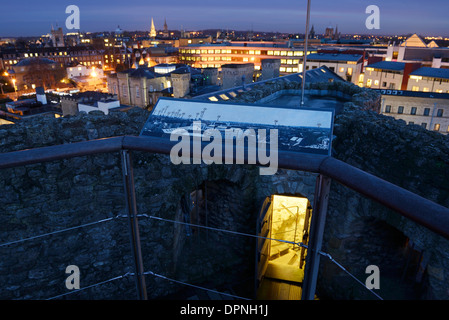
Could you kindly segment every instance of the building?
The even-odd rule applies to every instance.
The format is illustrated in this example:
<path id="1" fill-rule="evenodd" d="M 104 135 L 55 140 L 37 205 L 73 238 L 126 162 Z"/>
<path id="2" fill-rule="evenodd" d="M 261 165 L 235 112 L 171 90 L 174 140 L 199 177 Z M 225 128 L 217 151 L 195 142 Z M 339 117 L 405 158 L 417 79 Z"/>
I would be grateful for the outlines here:
<path id="1" fill-rule="evenodd" d="M 359 84 L 359 79 L 363 69 L 363 55 L 359 54 L 330 53 L 315 53 L 307 56 L 307 69 L 313 69 L 318 68 L 322 66 L 326 66 L 333 71 L 346 80 L 355 84 Z"/>
<path id="2" fill-rule="evenodd" d="M 427 44 L 418 36 L 414 34 L 403 42 L 399 44 L 394 43 L 389 45 L 385 56 L 385 61 L 392 61 L 414 63 L 419 62 L 423 67 L 442 68 L 449 68 L 449 49 L 445 47 L 438 47 L 434 41 Z"/>
<path id="3" fill-rule="evenodd" d="M 135 69 L 129 69 L 109 75 L 107 79 L 109 93 L 117 96 L 121 104 L 146 108 L 150 108 L 155 105 L 159 97 L 164 96 L 173 97 L 171 96 L 182 97 L 197 89 L 195 88 L 203 85 L 203 81 L 196 81 L 201 80 L 204 78 L 200 71 L 185 65 L 162 64 L 151 67 L 141 66 Z"/>
<path id="4" fill-rule="evenodd" d="M 63 47 L 65 46 L 64 39 L 64 35 L 63 31 L 61 27 L 59 27 L 55 30 L 52 25 L 50 35 L 51 45 L 54 47 Z"/>
<path id="5" fill-rule="evenodd" d="M 37 87 L 43 87 L 46 89 L 54 88 L 60 86 L 61 82 L 65 77 L 65 73 L 59 64 L 52 60 L 44 58 L 29 58 L 21 61 L 12 67 L 15 79 L 15 85 L 18 91 L 34 89 Z"/>
<path id="6" fill-rule="evenodd" d="M 226 89 L 236 87 L 242 85 L 246 85 L 253 82 L 254 70 L 254 64 L 250 63 L 244 64 L 228 64 L 222 65 L 222 89 Z"/>
<path id="7" fill-rule="evenodd" d="M 152 38 L 156 38 L 157 34 L 157 32 L 154 24 L 153 17 L 151 20 L 151 28 L 149 36 Z"/>
<path id="8" fill-rule="evenodd" d="M 380 61 L 366 66 L 363 81 L 363 86 L 368 88 L 377 89 L 403 90 L 407 90 L 409 76 L 412 72 L 421 67 L 421 64 L 417 63 L 410 63 L 387 61 Z"/>
<path id="9" fill-rule="evenodd" d="M 295 73 L 302 72 L 302 65 L 304 49 L 291 47 L 284 42 L 279 43 L 271 42 L 233 42 L 228 43 L 196 45 L 192 45 L 179 48 L 179 61 L 197 68 L 216 68 L 221 69 L 222 65 L 227 64 L 242 64 L 253 63 L 256 71 L 261 70 L 263 59 L 280 59 L 280 63 L 279 71 L 281 75 L 285 75 Z M 311 47 L 307 54 L 317 53 L 317 49 Z"/>
<path id="10" fill-rule="evenodd" d="M 439 93 L 449 93 L 449 69 L 422 67 L 410 73 L 407 90 L 412 91 L 434 92 Z"/>
<path id="11" fill-rule="evenodd" d="M 91 111 L 98 110 L 102 111 L 107 115 L 111 109 L 117 109 L 124 108 L 116 98 L 116 96 L 110 94 L 90 91 L 79 93 L 61 96 L 61 108 L 63 116 L 72 115 L 76 115 L 80 112 L 85 112 L 87 113 Z"/>
<path id="12" fill-rule="evenodd" d="M 95 91 L 99 90 L 106 91 L 107 89 L 107 84 L 103 69 L 99 66 L 92 66 L 89 68 L 84 65 L 80 64 L 66 68 L 67 72 L 67 78 L 75 82 L 77 87 L 80 91 Z"/>
<path id="13" fill-rule="evenodd" d="M 281 64 L 280 59 L 263 59 L 261 62 L 261 74 L 260 78 L 257 79 L 260 80 L 265 80 L 274 78 L 278 78 L 280 75 L 280 71 L 279 71 Z"/>
<path id="14" fill-rule="evenodd" d="M 446 134 L 449 132 L 449 93 L 436 93 L 395 90 L 378 90 L 382 96 L 381 113 L 395 118 L 403 120 L 409 124 L 419 125 L 427 129 Z"/>
<path id="15" fill-rule="evenodd" d="M 43 58 L 52 60 L 64 67 L 74 63 L 82 64 L 87 66 L 96 65 L 103 65 L 104 63 L 102 52 L 89 45 L 79 45 L 81 46 L 69 47 L 41 47 L 22 49 L 12 48 L 14 49 L 3 49 L 0 53 L 0 66 L 2 69 L 11 70 L 13 66 L 19 63 L 20 61 L 31 58 Z"/>
<path id="16" fill-rule="evenodd" d="M 0 111 L 0 124 L 3 123 L 15 123 L 18 121 L 32 117 L 38 116 L 55 117 L 59 117 L 63 114 L 59 104 L 55 101 L 47 98 L 44 88 L 38 86 L 35 91 L 37 98 L 23 99 L 15 101 L 6 102 L 5 107 L 6 111 Z"/>

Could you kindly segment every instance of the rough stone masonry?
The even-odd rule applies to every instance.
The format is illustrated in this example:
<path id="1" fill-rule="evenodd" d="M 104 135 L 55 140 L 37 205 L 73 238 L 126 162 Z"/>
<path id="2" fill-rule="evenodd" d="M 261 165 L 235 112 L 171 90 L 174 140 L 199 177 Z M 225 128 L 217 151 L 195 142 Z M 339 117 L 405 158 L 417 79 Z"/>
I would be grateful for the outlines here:
<path id="1" fill-rule="evenodd" d="M 99 221 L 104 221 L 83 228 L 19 243 L 0 246 L 0 299 L 45 299 L 67 293 L 65 268 L 69 265 L 80 266 L 81 288 L 133 272 L 130 242 L 125 210 L 121 167 L 119 154 L 103 154 L 0 170 L 0 244 Z M 333 181 L 330 197 L 323 249 L 364 282 L 366 265 L 378 264 L 381 274 L 381 290 L 377 293 L 385 298 L 400 298 L 449 299 L 449 272 L 448 241 Z M 353 97 L 336 118 L 332 156 L 443 205 L 449 207 L 448 164 L 449 142 L 447 137 L 374 112 L 380 98 L 370 91 L 347 84 L 316 84 L 309 90 L 339 90 Z M 254 234 L 257 212 L 265 197 L 274 194 L 301 194 L 313 202 L 316 174 L 283 170 L 273 176 L 259 176 L 257 168 L 239 165 L 210 165 L 175 166 L 170 163 L 169 156 L 133 152 L 138 214 L 145 214 L 182 221 L 181 198 L 207 183 L 210 203 L 207 217 L 209 226 Z M 251 297 L 254 272 L 254 244 L 252 239 L 201 231 L 190 237 L 185 228 L 166 222 L 143 218 L 139 220 L 145 270 L 190 283 L 203 284 L 213 288 L 233 288 L 234 292 Z M 0 152 L 5 152 L 122 135 L 138 135 L 150 113 L 136 107 L 126 113 L 113 112 L 106 116 L 100 112 L 56 119 L 39 118 L 0 128 Z M 322 257 L 317 293 L 323 299 L 369 299 L 374 298 L 333 264 Z M 134 278 L 125 277 L 61 298 L 66 299 L 136 299 Z M 412 240 L 427 259 L 419 282 L 409 276 L 400 281 L 407 262 L 404 246 Z M 278 81 L 239 95 L 236 101 L 253 102 L 281 90 L 299 88 L 299 84 Z M 148 275 L 146 279 L 150 298 L 159 298 L 183 289 L 180 285 Z"/>

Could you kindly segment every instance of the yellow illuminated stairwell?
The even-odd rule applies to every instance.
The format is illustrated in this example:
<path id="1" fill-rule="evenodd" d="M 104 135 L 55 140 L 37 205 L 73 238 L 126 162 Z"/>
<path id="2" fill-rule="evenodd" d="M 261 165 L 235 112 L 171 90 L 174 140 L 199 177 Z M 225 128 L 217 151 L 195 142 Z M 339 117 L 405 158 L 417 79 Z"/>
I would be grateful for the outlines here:
<path id="1" fill-rule="evenodd" d="M 304 277 L 305 255 L 305 249 L 297 245 L 274 240 L 270 240 L 269 261 L 262 281 L 259 287 L 257 298 L 264 300 L 297 300 L 301 298 L 301 286 Z M 310 217 L 309 202 L 307 198 L 287 196 L 283 196 L 273 195 L 272 200 L 271 239 L 277 239 L 292 242 L 303 242 L 305 232 L 308 232 L 308 228 Z"/>

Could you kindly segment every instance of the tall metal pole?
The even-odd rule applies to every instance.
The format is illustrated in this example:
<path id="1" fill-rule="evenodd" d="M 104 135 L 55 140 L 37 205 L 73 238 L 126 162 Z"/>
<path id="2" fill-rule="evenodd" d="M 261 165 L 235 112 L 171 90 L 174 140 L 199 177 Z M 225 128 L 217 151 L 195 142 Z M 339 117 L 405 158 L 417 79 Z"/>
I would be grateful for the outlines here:
<path id="1" fill-rule="evenodd" d="M 306 66 L 307 62 L 308 42 L 309 33 L 310 13 L 310 4 L 311 0 L 308 0 L 307 7 L 306 29 L 305 34 L 305 42 L 303 60 L 303 70 L 302 83 L 301 102 L 301 106 L 305 105 L 304 104 L 304 94 L 306 78 Z"/>
<path id="2" fill-rule="evenodd" d="M 320 174 L 317 178 L 314 199 L 314 204 L 310 228 L 310 237 L 308 245 L 305 268 L 304 275 L 304 280 L 302 290 L 302 300 L 314 300 L 320 260 L 320 253 L 323 238 L 325 222 L 327 210 L 331 179 Z"/>
<path id="3" fill-rule="evenodd" d="M 121 153 L 122 168 L 126 199 L 126 203 L 129 225 L 130 240 L 133 253 L 135 271 L 135 275 L 137 294 L 137 298 L 140 300 L 147 300 L 147 294 L 142 255 L 137 214 L 136 198 L 135 191 L 133 171 L 131 156 L 129 150 L 122 150 Z"/>

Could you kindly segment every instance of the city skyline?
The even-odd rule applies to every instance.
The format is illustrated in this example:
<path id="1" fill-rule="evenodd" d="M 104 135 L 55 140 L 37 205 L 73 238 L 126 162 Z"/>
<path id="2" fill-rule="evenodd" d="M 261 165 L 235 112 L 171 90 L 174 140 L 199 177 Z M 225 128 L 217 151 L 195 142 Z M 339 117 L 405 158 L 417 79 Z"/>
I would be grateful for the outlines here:
<path id="1" fill-rule="evenodd" d="M 63 27 L 65 33 L 72 31 L 65 28 L 65 21 L 68 16 L 65 12 L 67 6 L 74 4 L 80 8 L 81 17 L 80 30 L 86 32 L 114 31 L 119 24 L 122 29 L 132 31 L 137 30 L 150 31 L 151 18 L 153 18 L 157 29 L 161 31 L 166 18 L 169 30 L 179 30 L 183 28 L 187 30 L 221 29 L 226 30 L 253 30 L 259 32 L 304 33 L 307 0 L 300 3 L 290 0 L 281 0 L 277 2 L 249 0 L 243 3 L 235 0 L 230 0 L 225 4 L 194 1 L 187 4 L 179 0 L 166 1 L 162 4 L 150 4 L 143 0 L 132 0 L 125 5 L 116 1 L 66 1 L 46 0 L 44 4 L 26 0 L 20 2 L 1 4 L 5 14 L 0 22 L 0 37 L 40 36 L 49 32 L 51 25 Z M 445 16 L 449 5 L 446 0 L 428 0 L 425 5 L 418 1 L 408 2 L 406 7 L 399 1 L 376 3 L 366 1 L 348 0 L 338 2 L 325 0 L 319 3 L 312 1 L 311 8 L 311 22 L 317 33 L 324 33 L 325 28 L 338 26 L 339 31 L 344 34 L 398 35 L 416 33 L 428 36 L 449 36 L 448 23 Z M 369 16 L 365 11 L 370 4 L 376 4 L 380 10 L 380 30 L 368 30 L 364 23 Z"/>

